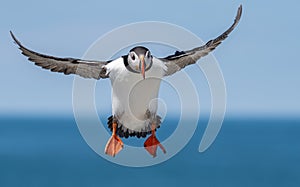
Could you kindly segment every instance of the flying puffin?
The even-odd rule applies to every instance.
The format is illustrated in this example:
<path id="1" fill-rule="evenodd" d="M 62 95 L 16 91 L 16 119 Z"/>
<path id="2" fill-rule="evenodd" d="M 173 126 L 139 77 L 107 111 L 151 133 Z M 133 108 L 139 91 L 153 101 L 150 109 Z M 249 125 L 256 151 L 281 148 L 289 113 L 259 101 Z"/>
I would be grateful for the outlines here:
<path id="1" fill-rule="evenodd" d="M 157 102 L 152 102 L 157 98 L 160 85 L 162 78 L 173 74 L 187 66 L 196 63 L 202 57 L 206 55 L 217 47 L 234 29 L 237 25 L 241 17 L 242 11 L 242 5 L 239 6 L 234 22 L 225 32 L 216 38 L 207 42 L 205 45 L 186 51 L 176 51 L 175 54 L 162 58 L 158 58 L 152 55 L 150 51 L 145 47 L 141 46 L 137 46 L 131 49 L 128 54 L 111 61 L 104 61 L 84 60 L 72 58 L 63 58 L 46 55 L 38 53 L 27 48 L 22 45 L 10 31 L 10 33 L 15 43 L 17 44 L 23 55 L 27 56 L 29 60 L 45 69 L 49 69 L 53 72 L 60 72 L 68 75 L 73 73 L 85 78 L 102 79 L 109 78 L 112 86 L 112 116 L 108 118 L 108 127 L 112 132 L 112 136 L 108 141 L 105 148 L 105 153 L 113 157 L 122 150 L 123 146 L 122 137 L 126 138 L 134 136 L 144 138 L 150 134 L 144 145 L 145 149 L 155 158 L 158 145 L 165 154 L 166 151 L 157 138 L 155 133 L 156 129 L 160 127 L 161 118 L 157 114 Z"/>

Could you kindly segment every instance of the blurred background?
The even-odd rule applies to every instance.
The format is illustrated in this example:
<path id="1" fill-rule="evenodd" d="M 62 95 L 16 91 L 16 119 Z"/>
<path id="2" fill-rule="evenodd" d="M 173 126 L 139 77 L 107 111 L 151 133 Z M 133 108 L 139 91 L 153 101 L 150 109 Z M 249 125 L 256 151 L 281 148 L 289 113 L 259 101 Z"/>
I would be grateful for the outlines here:
<path id="1" fill-rule="evenodd" d="M 300 121 L 299 117 L 300 113 L 300 64 L 297 57 L 300 46 L 298 39 L 300 16 L 298 12 L 299 2 L 294 0 L 282 2 L 236 1 L 184 1 L 180 2 L 168 1 L 109 1 L 103 2 L 90 0 L 84 2 L 64 1 L 38 1 L 34 0 L 22 1 L 4 1 L 0 8 L 0 47 L 1 53 L 0 84 L 0 186 L 82 186 L 125 185 L 134 184 L 147 186 L 154 185 L 162 186 L 169 185 L 180 186 L 188 184 L 207 186 L 299 186 L 300 182 Z M 147 168 L 129 168 L 116 165 L 106 161 L 93 152 L 81 137 L 74 120 L 72 106 L 72 87 L 74 77 L 49 72 L 33 65 L 20 53 L 9 34 L 10 29 L 24 45 L 39 52 L 56 56 L 81 58 L 89 47 L 100 37 L 111 30 L 126 24 L 143 21 L 162 21 L 182 26 L 200 37 L 203 41 L 207 41 L 219 35 L 232 24 L 237 9 L 240 4 L 244 6 L 240 24 L 224 43 L 213 52 L 221 67 L 227 88 L 227 111 L 223 126 L 214 144 L 204 153 L 198 153 L 198 146 L 206 126 L 210 109 L 210 95 L 208 86 L 203 75 L 194 76 L 192 67 L 186 69 L 199 83 L 199 90 L 202 114 L 195 134 L 190 143 L 177 155 L 165 163 Z M 175 52 L 170 50 L 154 50 L 154 55 L 161 58 Z M 109 103 L 105 111 L 99 114 L 101 119 L 106 119 L 110 113 Z M 177 123 L 170 113 L 165 123 Z M 158 132 L 164 137 L 169 131 L 162 127 Z M 97 85 L 96 94 L 102 94 L 101 85 Z M 161 93 L 162 97 L 167 97 L 168 93 Z M 109 91 L 102 93 L 109 97 Z M 99 97 L 97 103 L 101 102 Z"/>

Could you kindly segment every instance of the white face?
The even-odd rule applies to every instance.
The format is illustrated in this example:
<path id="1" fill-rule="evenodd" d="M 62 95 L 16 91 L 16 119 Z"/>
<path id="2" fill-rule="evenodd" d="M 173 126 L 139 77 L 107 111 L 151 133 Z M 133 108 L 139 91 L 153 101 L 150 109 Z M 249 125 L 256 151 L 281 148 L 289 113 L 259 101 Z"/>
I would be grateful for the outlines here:
<path id="1" fill-rule="evenodd" d="M 151 67 L 152 61 L 152 56 L 149 50 L 148 52 L 147 50 L 146 54 L 140 55 L 139 56 L 133 51 L 129 53 L 128 58 L 128 63 L 131 69 L 137 72 L 137 73 L 141 73 L 142 69 L 142 64 L 144 60 L 145 66 L 145 71 L 146 71 Z"/>

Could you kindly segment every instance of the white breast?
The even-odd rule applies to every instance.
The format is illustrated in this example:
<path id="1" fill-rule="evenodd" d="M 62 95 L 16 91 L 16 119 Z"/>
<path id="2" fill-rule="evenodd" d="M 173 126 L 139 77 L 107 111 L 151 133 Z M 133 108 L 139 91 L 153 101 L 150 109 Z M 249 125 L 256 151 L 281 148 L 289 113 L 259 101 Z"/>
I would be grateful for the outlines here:
<path id="1" fill-rule="evenodd" d="M 147 79 L 143 79 L 141 74 L 133 73 L 127 70 L 123 62 L 122 57 L 106 65 L 112 85 L 112 113 L 118 118 L 119 122 L 129 129 L 136 131 L 142 130 L 149 122 L 145 115 L 147 110 L 149 110 L 151 114 L 156 114 L 157 108 L 157 103 L 156 98 L 157 98 L 161 80 L 164 75 L 166 68 L 164 64 L 159 60 L 154 58 L 152 67 L 145 73 Z"/>

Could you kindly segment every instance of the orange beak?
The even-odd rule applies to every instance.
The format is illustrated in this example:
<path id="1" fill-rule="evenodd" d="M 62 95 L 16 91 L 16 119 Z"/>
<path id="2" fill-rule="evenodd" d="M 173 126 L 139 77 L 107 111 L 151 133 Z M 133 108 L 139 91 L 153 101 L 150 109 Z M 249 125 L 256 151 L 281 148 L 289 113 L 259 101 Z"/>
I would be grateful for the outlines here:
<path id="1" fill-rule="evenodd" d="M 145 78 L 145 64 L 144 55 L 141 55 L 140 58 L 140 66 L 141 70 L 140 68 L 141 72 L 141 73 L 143 77 L 144 80 Z"/>

